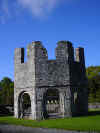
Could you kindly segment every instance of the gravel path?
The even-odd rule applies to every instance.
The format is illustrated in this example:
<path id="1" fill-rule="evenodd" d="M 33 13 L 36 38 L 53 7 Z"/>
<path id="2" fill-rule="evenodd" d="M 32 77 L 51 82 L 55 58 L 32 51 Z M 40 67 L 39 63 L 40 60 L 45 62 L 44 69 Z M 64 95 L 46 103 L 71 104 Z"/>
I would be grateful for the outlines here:
<path id="1" fill-rule="evenodd" d="M 38 128 L 34 128 L 21 126 L 10 125 L 6 125 L 0 124 L 0 133 L 87 133 L 89 132 L 84 132 L 70 131 L 61 130 L 51 129 Z M 94 133 L 93 131 L 92 133 Z"/>

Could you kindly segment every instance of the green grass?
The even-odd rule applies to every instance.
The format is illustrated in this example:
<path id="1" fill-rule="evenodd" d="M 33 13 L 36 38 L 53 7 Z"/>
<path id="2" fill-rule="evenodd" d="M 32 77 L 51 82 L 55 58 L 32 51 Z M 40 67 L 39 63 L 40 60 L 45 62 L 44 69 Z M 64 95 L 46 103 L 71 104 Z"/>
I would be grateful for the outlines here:
<path id="1" fill-rule="evenodd" d="M 6 117 L 0 117 L 0 124 L 8 124 L 19 125 L 33 127 L 47 128 L 51 128 L 62 129 L 69 130 L 84 131 L 100 131 L 100 114 L 98 114 L 94 116 L 78 117 L 71 118 L 57 119 L 46 120 L 40 121 L 29 120 L 17 119 L 15 118 L 10 116 Z"/>
<path id="2" fill-rule="evenodd" d="M 97 108 L 93 109 L 89 109 L 89 111 L 99 111 L 100 113 L 100 108 Z"/>

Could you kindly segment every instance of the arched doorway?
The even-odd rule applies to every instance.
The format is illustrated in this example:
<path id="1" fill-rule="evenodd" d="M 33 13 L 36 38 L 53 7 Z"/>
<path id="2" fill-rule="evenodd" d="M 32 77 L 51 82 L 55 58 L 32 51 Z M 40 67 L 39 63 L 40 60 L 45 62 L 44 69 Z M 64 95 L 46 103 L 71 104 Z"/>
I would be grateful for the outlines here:
<path id="1" fill-rule="evenodd" d="M 26 92 L 24 92 L 19 95 L 18 104 L 18 108 L 19 112 L 18 115 L 19 113 L 19 118 L 30 118 L 31 116 L 31 102 L 29 94 Z"/>
<path id="2" fill-rule="evenodd" d="M 48 89 L 44 95 L 43 102 L 43 109 L 44 111 L 43 112 L 44 118 L 55 118 L 59 117 L 60 109 L 59 95 L 59 91 L 56 89 Z"/>

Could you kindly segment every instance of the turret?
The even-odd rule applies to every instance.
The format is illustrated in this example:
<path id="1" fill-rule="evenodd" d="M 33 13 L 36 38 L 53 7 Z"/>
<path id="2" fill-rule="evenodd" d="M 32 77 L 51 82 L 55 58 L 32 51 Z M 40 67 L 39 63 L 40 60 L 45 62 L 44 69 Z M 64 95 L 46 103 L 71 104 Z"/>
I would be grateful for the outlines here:
<path id="1" fill-rule="evenodd" d="M 32 75 L 32 73 L 36 76 L 34 77 L 35 81 L 35 84 L 40 85 L 41 83 L 41 85 L 45 83 L 46 83 L 47 73 L 48 75 L 47 71 L 47 67 L 48 69 L 47 64 L 48 57 L 47 52 L 47 50 L 45 49 L 40 41 L 35 41 L 28 45 L 27 52 L 27 64 L 30 69 L 31 70 L 29 70 Z"/>
<path id="2" fill-rule="evenodd" d="M 34 41 L 36 42 L 32 42 L 32 44 L 29 44 L 27 50 L 27 56 L 28 60 L 30 60 L 34 59 L 39 61 L 41 59 L 47 59 L 48 58 L 46 49 L 45 49 L 40 41 Z"/>
<path id="3" fill-rule="evenodd" d="M 56 49 L 56 59 L 60 61 L 74 61 L 74 49 L 71 42 L 67 41 L 60 41 L 59 40 L 58 45 Z"/>
<path id="4" fill-rule="evenodd" d="M 84 52 L 84 48 L 78 47 L 80 48 L 76 48 L 75 51 L 75 58 L 76 62 L 79 62 L 80 63 L 80 67 L 82 74 L 86 75 L 84 74 L 86 73 L 85 64 L 85 59 Z"/>
<path id="5" fill-rule="evenodd" d="M 84 48 L 78 47 L 80 48 L 76 48 L 75 51 L 75 57 L 76 55 L 75 59 L 76 61 L 81 63 L 81 65 L 85 67 L 85 61 L 84 52 Z"/>
<path id="6" fill-rule="evenodd" d="M 24 63 L 24 48 L 16 48 L 15 51 L 15 60 L 14 60 L 16 65 L 21 65 L 19 64 Z"/>

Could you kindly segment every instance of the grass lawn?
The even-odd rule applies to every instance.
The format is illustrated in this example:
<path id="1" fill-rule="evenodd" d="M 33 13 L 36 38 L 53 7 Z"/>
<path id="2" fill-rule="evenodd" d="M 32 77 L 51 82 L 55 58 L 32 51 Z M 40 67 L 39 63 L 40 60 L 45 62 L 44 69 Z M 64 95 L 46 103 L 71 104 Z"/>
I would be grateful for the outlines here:
<path id="1" fill-rule="evenodd" d="M 13 117 L 10 116 L 6 117 L 0 117 L 0 124 L 7 124 L 20 125 L 32 127 L 50 128 L 62 129 L 69 130 L 84 131 L 100 131 L 100 110 L 98 115 L 98 113 L 94 115 L 92 114 L 91 116 L 91 112 L 94 112 L 92 111 L 91 111 L 89 116 L 81 117 L 68 118 L 60 119 L 55 119 L 47 120 L 39 121 L 29 120 L 17 119 Z"/>

